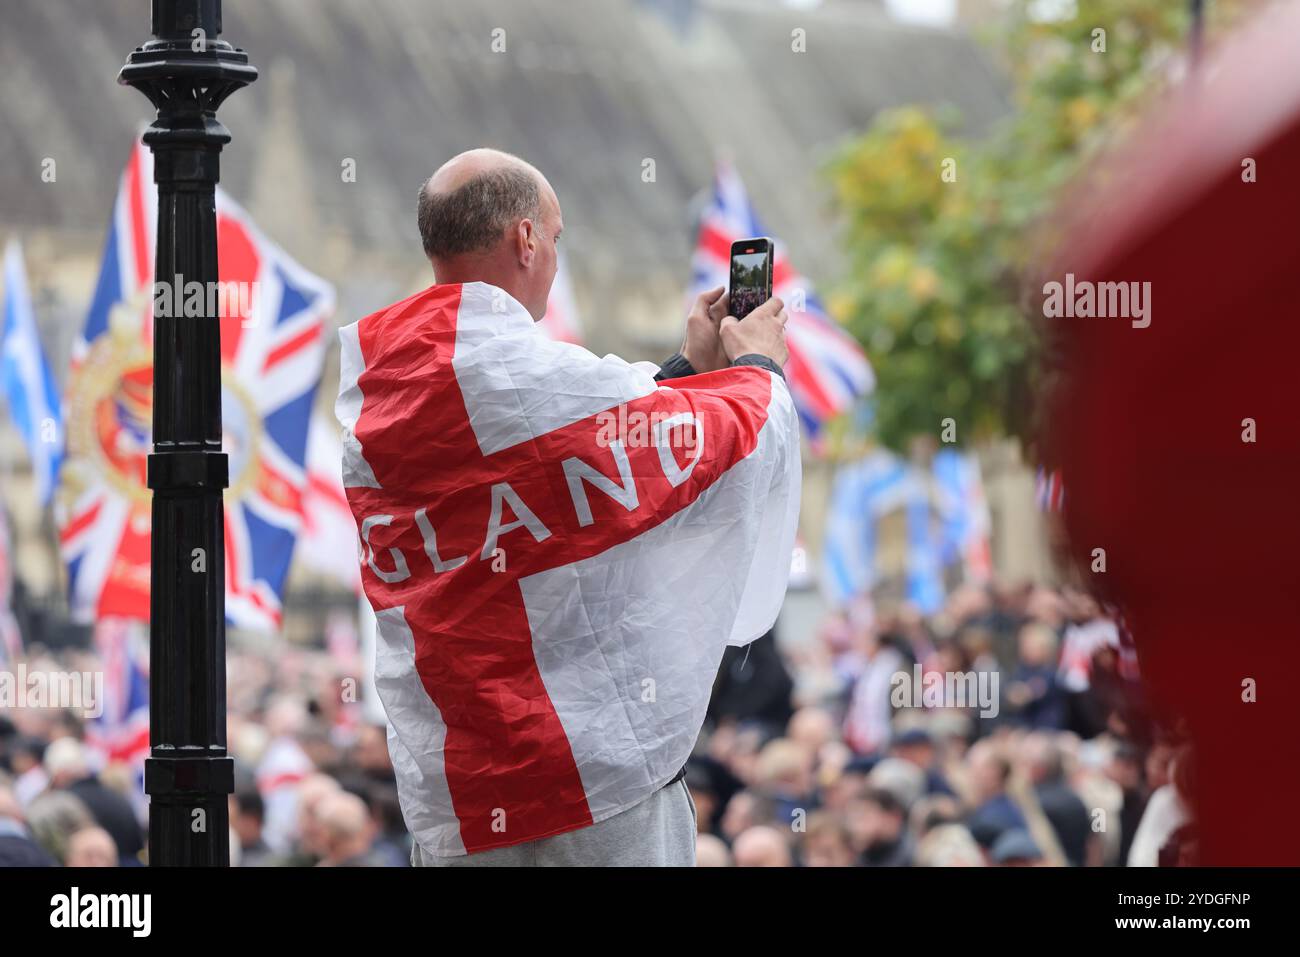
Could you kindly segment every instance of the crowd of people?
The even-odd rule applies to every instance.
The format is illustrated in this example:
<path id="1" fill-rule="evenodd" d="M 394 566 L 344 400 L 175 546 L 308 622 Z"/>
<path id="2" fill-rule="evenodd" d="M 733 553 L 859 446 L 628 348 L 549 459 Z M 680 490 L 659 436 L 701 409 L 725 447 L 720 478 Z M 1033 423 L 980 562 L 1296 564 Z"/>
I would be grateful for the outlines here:
<path id="1" fill-rule="evenodd" d="M 1121 618 L 1080 591 L 1030 586 L 958 588 L 938 613 L 923 617 L 905 605 L 879 614 L 865 602 L 829 617 L 815 636 L 768 635 L 723 657 L 705 727 L 688 765 L 687 782 L 698 811 L 697 855 L 700 866 L 1066 866 L 1186 864 L 1195 860 L 1195 835 L 1186 800 L 1194 764 L 1177 730 L 1153 721 L 1143 703 L 1136 661 Z M 232 864 L 240 866 L 406 866 L 411 848 L 400 810 L 382 721 L 367 716 L 356 687 L 361 668 L 355 652 L 278 646 L 272 649 L 236 647 L 228 654 L 229 747 L 237 772 L 230 810 Z M 0 864 L 135 865 L 144 861 L 146 812 L 138 764 L 108 760 L 77 711 L 24 708 L 0 713 Z M 93 664 L 85 651 L 52 652 L 31 644 L 27 669 L 78 670 Z M 961 687 L 988 691 L 976 700 L 946 700 Z M 935 695 L 905 695 L 916 681 L 935 689 Z"/>
<path id="2" fill-rule="evenodd" d="M 1178 730 L 1155 723 L 1143 702 L 1135 652 L 1121 616 L 1078 590 L 1026 587 L 963 587 L 953 592 L 940 612 L 925 618 L 906 606 L 879 615 L 865 602 L 829 619 L 813 641 L 790 644 L 768 634 L 750 649 L 728 649 L 705 727 L 687 777 L 699 811 L 698 861 L 701 866 L 1071 866 L 1186 864 L 1194 861 L 1195 837 L 1188 810 L 1190 755 Z M 953 690 L 979 687 L 992 694 L 952 700 Z M 915 680 L 935 692 L 919 697 L 910 692 Z"/>

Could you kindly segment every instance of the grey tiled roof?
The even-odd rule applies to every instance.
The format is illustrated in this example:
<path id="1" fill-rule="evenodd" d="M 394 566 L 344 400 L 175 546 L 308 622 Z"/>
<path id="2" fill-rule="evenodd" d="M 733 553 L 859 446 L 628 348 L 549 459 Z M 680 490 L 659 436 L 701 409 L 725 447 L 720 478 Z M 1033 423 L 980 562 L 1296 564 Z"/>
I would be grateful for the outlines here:
<path id="1" fill-rule="evenodd" d="M 252 205 L 261 226 L 310 267 L 331 269 L 316 237 L 342 235 L 361 258 L 381 259 L 404 284 L 422 268 L 413 214 L 415 188 L 444 158 L 471 145 L 493 145 L 522 154 L 549 176 L 561 199 L 575 278 L 588 296 L 606 297 L 613 285 L 655 275 L 683 284 L 691 245 L 689 205 L 709 183 L 714 157 L 719 150 L 733 157 L 770 229 L 789 243 L 796 264 L 815 279 L 833 276 L 835 246 L 818 167 L 829 149 L 859 130 L 885 105 L 916 101 L 955 105 L 975 130 L 1006 111 L 1004 85 L 975 45 L 961 34 L 901 26 L 885 18 L 874 3 L 831 2 L 813 11 L 792 10 L 776 3 L 712 0 L 659 5 L 691 12 L 684 28 L 657 13 L 656 4 L 626 0 L 453 0 L 225 0 L 225 38 L 247 49 L 264 79 L 228 100 L 220 115 L 235 136 L 223 158 L 223 184 L 241 201 Z M 150 116 L 145 98 L 112 82 L 128 50 L 148 37 L 148 4 L 140 0 L 6 0 L 0 46 L 6 85 L 0 100 L 0 226 L 101 230 L 132 132 Z M 58 160 L 58 185 L 38 181 L 42 157 Z M 339 165 L 346 156 L 357 160 L 357 183 L 342 183 Z M 807 30 L 807 53 L 791 53 L 791 29 Z M 506 53 L 491 52 L 492 30 L 505 29 Z M 656 160 L 656 183 L 640 179 L 645 157 Z"/>

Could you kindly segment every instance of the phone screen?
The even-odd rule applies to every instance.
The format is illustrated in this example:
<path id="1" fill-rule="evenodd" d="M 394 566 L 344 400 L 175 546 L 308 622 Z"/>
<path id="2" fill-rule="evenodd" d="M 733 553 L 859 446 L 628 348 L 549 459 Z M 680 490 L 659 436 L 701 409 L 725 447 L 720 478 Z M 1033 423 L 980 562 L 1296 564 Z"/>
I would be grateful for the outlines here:
<path id="1" fill-rule="evenodd" d="M 730 314 L 741 320 L 770 297 L 771 257 L 772 245 L 765 240 L 733 244 L 730 271 Z"/>

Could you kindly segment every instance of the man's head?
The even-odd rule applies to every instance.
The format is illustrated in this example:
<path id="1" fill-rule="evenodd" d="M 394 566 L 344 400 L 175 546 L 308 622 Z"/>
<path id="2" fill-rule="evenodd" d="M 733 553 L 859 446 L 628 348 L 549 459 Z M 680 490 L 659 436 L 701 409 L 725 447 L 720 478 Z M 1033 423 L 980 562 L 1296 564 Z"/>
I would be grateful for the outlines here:
<path id="1" fill-rule="evenodd" d="M 1054 781 L 1063 777 L 1065 768 L 1063 751 L 1052 737 L 1044 733 L 1031 733 L 1025 737 L 1020 747 L 1019 758 L 1029 780 L 1036 785 Z"/>
<path id="2" fill-rule="evenodd" d="M 97 826 L 79 829 L 69 839 L 65 864 L 69 867 L 118 867 L 118 849 L 110 833 Z"/>
<path id="3" fill-rule="evenodd" d="M 557 265 L 557 244 L 563 225 L 557 196 L 541 173 L 518 157 L 496 150 L 483 148 L 466 151 L 448 161 L 421 187 L 417 207 L 418 224 L 424 250 L 439 283 L 483 281 L 509 292 L 538 321 L 544 316 Z"/>
<path id="4" fill-rule="evenodd" d="M 91 772 L 85 751 L 80 741 L 70 737 L 56 739 L 46 750 L 44 758 L 44 766 L 52 787 L 64 788 L 86 777 Z"/>
<path id="5" fill-rule="evenodd" d="M 906 809 L 896 794 L 885 788 L 871 787 L 860 797 L 851 802 L 847 818 L 853 843 L 858 851 L 866 851 L 875 847 L 893 844 L 901 838 L 906 826 Z"/>
<path id="6" fill-rule="evenodd" d="M 1005 793 L 1012 768 L 1004 754 L 989 740 L 983 739 L 971 747 L 968 759 L 968 766 L 971 788 L 978 804 Z"/>
<path id="7" fill-rule="evenodd" d="M 364 801 L 356 795 L 341 789 L 323 797 L 319 805 L 319 815 L 324 841 L 324 863 L 338 865 L 363 856 L 371 850 L 374 834 L 374 825 Z"/>
<path id="8" fill-rule="evenodd" d="M 736 867 L 793 867 L 791 850 L 781 831 L 766 824 L 749 828 L 738 835 L 733 844 L 733 853 Z"/>

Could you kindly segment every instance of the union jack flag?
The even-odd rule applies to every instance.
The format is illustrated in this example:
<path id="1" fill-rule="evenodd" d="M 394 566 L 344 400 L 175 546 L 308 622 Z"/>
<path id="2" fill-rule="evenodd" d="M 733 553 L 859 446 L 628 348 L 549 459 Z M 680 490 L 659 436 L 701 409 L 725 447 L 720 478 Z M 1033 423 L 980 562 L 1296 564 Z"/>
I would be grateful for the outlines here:
<path id="1" fill-rule="evenodd" d="M 247 213 L 218 188 L 216 198 L 220 282 L 243 292 L 229 300 L 221 318 L 223 446 L 230 457 L 230 486 L 225 494 L 226 613 L 233 626 L 276 630 L 281 622 L 280 596 L 303 515 L 308 424 L 322 369 L 325 322 L 333 307 L 332 287 L 300 266 L 258 230 Z M 60 476 L 60 546 L 69 574 L 70 606 L 80 621 L 113 616 L 148 619 L 151 504 L 145 481 L 146 457 L 151 448 L 152 386 L 153 264 L 157 199 L 150 152 L 137 142 L 121 179 L 106 239 L 100 275 L 82 334 L 73 346 L 67 401 L 68 455 Z"/>
<path id="2" fill-rule="evenodd" d="M 773 294 L 785 301 L 788 313 L 787 340 L 790 356 L 784 372 L 806 435 L 815 442 L 825 422 L 851 407 L 856 399 L 873 391 L 875 380 L 869 361 L 858 342 L 829 317 L 807 279 L 792 268 L 782 243 L 777 242 L 773 268 Z M 727 284 L 730 272 L 730 248 L 733 241 L 767 234 L 749 200 L 743 183 L 733 167 L 724 163 L 716 169 L 713 196 L 701 216 L 693 264 L 691 299 L 708 289 Z"/>
<path id="3" fill-rule="evenodd" d="M 143 768 L 143 760 L 149 753 L 148 634 L 139 623 L 128 619 L 108 618 L 95 623 L 94 647 L 100 658 L 103 675 L 102 701 L 96 702 L 102 711 L 86 725 L 86 738 L 88 745 L 99 751 L 106 761 L 125 763 Z"/>
<path id="4" fill-rule="evenodd" d="M 1041 466 L 1036 470 L 1035 483 L 1035 501 L 1040 511 L 1047 512 L 1060 512 L 1064 511 L 1065 489 L 1060 470 L 1049 470 Z"/>

